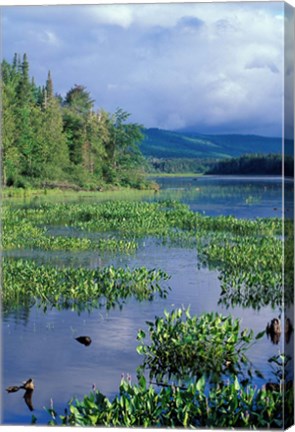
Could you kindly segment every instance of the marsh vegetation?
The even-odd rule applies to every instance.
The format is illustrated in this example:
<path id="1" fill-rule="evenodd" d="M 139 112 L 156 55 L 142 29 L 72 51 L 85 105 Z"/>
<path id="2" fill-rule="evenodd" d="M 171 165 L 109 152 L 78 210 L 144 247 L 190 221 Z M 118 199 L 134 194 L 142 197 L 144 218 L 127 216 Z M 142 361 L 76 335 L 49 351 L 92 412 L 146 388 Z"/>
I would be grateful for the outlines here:
<path id="1" fill-rule="evenodd" d="M 284 284 L 286 289 L 285 306 L 292 303 L 291 286 L 292 275 L 291 260 L 287 261 L 286 273 L 290 279 L 283 279 L 283 224 L 279 217 L 245 219 L 232 216 L 209 216 L 194 211 L 187 205 L 177 200 L 163 199 L 159 196 L 152 201 L 124 200 L 93 202 L 45 203 L 5 205 L 3 209 L 3 243 L 4 249 L 2 302 L 5 320 L 9 322 L 22 309 L 40 315 L 66 317 L 69 326 L 95 317 L 92 332 L 83 327 L 73 333 L 76 339 L 81 334 L 89 334 L 91 344 L 84 355 L 92 352 L 88 360 L 96 370 L 103 358 L 94 355 L 98 339 L 104 337 L 99 331 L 100 325 L 107 331 L 111 317 L 118 317 L 126 311 L 126 318 L 136 314 L 137 333 L 129 336 L 122 352 L 136 360 L 127 378 L 113 378 L 119 388 L 106 395 L 95 389 L 89 395 L 71 400 L 66 415 L 62 415 L 67 401 L 54 394 L 50 397 L 60 402 L 51 406 L 48 399 L 46 403 L 53 424 L 78 425 L 220 427 L 280 427 L 287 422 L 282 416 L 283 394 L 279 386 L 293 379 L 287 373 L 281 378 L 289 359 L 285 355 L 278 356 L 278 348 L 274 346 L 265 364 L 257 364 L 253 352 L 261 343 L 270 345 L 265 331 L 267 322 L 253 329 L 250 321 L 235 317 L 235 307 L 249 311 L 267 311 L 269 317 L 283 315 L 282 292 Z M 208 297 L 207 288 L 200 285 L 199 275 L 210 275 L 209 284 L 215 283 L 216 298 L 211 308 L 198 309 L 197 303 Z M 194 293 L 186 294 L 185 265 L 193 266 L 193 276 L 186 275 L 193 287 Z M 183 262 L 184 272 L 179 279 L 176 266 L 182 261 L 182 254 L 188 254 Z M 32 420 L 36 423 L 49 421 L 36 411 Z M 55 260 L 55 256 L 70 256 L 72 261 Z M 291 222 L 286 222 L 285 235 L 292 232 Z M 286 405 L 286 414 L 291 415 L 291 399 Z M 175 260 L 167 266 L 167 259 L 175 253 Z M 92 259 L 83 263 L 78 260 L 84 255 Z M 105 318 L 97 322 L 97 313 L 103 314 Z M 292 235 L 286 235 L 286 244 L 292 241 Z M 269 382 L 278 386 L 270 390 Z M 82 395 L 90 388 L 84 385 Z M 120 363 L 114 370 L 118 373 L 121 367 Z M 75 344 L 74 350 L 85 347 Z M 107 337 L 104 351 L 108 353 Z M 178 290 L 178 297 L 173 293 Z"/>

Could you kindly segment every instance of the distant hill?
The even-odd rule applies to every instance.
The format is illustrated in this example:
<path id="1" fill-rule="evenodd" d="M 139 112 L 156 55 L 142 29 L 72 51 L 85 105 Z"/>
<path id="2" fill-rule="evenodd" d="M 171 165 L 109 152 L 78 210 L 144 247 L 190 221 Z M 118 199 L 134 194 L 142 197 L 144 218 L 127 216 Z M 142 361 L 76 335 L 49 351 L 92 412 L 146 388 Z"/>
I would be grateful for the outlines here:
<path id="1" fill-rule="evenodd" d="M 281 138 L 264 137 L 253 135 L 206 135 L 194 133 L 185 133 L 163 130 L 161 129 L 151 128 L 143 130 L 145 137 L 140 147 L 142 152 L 145 156 L 159 158 L 215 158 L 236 157 L 246 153 L 258 153 L 262 154 L 277 153 L 281 153 Z M 288 144 L 290 148 L 292 144 L 290 141 Z"/>

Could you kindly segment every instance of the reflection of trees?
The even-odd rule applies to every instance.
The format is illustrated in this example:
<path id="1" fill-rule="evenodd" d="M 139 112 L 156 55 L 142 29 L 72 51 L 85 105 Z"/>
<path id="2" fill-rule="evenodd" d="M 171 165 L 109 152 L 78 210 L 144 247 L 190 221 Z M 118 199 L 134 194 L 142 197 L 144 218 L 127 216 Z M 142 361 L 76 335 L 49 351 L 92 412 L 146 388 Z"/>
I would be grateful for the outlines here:
<path id="1" fill-rule="evenodd" d="M 16 324 L 20 323 L 26 326 L 29 322 L 30 314 L 31 307 L 32 307 L 34 302 L 31 299 L 27 298 L 26 300 L 25 298 L 23 303 L 16 306 L 14 302 L 10 304 L 5 303 L 2 307 L 3 321 L 7 320 L 12 321 Z"/>
<path id="2" fill-rule="evenodd" d="M 254 182 L 250 183 L 246 181 L 232 180 L 223 180 L 219 182 L 217 180 L 209 181 L 205 178 L 201 178 L 197 181 L 168 183 L 152 198 L 148 201 L 171 200 L 177 200 L 189 204 L 194 210 L 197 205 L 201 212 L 203 205 L 205 210 L 216 205 L 232 208 L 234 213 L 235 206 L 241 206 L 245 207 L 262 205 L 269 206 L 271 201 L 279 203 L 275 206 L 280 210 L 282 196 L 281 183 L 277 182 L 269 182 L 260 180 L 256 183 Z M 285 193 L 285 200 L 288 204 L 290 200 L 291 191 L 288 183 Z"/>

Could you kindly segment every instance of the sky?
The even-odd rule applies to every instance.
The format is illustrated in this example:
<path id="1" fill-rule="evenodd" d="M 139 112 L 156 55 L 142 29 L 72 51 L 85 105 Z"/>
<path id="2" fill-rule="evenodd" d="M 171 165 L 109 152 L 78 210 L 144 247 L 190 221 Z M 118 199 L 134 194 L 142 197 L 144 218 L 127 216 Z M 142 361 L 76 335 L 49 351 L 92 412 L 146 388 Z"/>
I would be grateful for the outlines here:
<path id="1" fill-rule="evenodd" d="M 15 52 L 28 55 L 31 73 L 38 85 L 43 85 L 50 69 L 56 92 L 64 96 L 75 84 L 85 85 L 95 102 L 95 107 L 113 112 L 120 107 L 131 114 L 130 120 L 146 126 L 174 130 L 188 130 L 204 133 L 237 133 L 282 136 L 284 57 L 284 4 L 280 2 L 242 3 L 212 3 L 142 4 L 2 7 L 2 57 L 11 62 Z"/>

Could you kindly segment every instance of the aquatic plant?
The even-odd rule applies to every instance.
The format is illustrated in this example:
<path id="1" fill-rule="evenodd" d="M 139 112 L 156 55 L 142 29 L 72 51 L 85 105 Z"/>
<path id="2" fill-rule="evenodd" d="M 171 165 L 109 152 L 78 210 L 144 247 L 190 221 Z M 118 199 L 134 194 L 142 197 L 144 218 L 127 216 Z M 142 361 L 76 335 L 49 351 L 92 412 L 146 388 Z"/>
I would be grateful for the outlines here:
<path id="1" fill-rule="evenodd" d="M 104 307 L 109 308 L 122 305 L 127 298 L 134 297 L 138 300 L 152 300 L 157 292 L 162 298 L 167 295 L 169 287 L 162 288 L 159 282 L 169 280 L 169 275 L 163 271 L 154 269 L 150 270 L 144 267 L 136 268 L 132 270 L 128 268 L 116 268 L 112 266 L 95 269 L 63 267 L 59 268 L 48 265 L 39 265 L 34 261 L 18 259 L 4 259 L 2 267 L 3 273 L 3 289 L 1 293 L 2 303 L 4 310 L 29 301 L 33 304 L 37 302 L 43 307 L 70 308 L 79 311 L 96 307 Z"/>
<path id="2" fill-rule="evenodd" d="M 274 237 L 242 236 L 230 236 L 222 235 L 218 237 L 213 235 L 210 239 L 205 247 L 199 249 L 199 259 L 201 259 L 203 264 L 215 267 L 220 271 L 221 289 L 221 293 L 219 302 L 228 306 L 242 305 L 244 307 L 251 307 L 255 309 L 259 309 L 265 305 L 278 306 L 282 305 L 282 297 L 283 275 L 282 269 L 283 263 L 283 246 L 282 241 Z"/>
<path id="3" fill-rule="evenodd" d="M 229 306 L 239 305 L 258 309 L 264 305 L 281 306 L 283 284 L 285 289 L 285 302 L 291 301 L 294 276 L 291 253 L 286 253 L 284 280 L 282 268 L 283 251 L 292 250 L 292 238 L 289 234 L 282 243 L 283 225 L 279 218 L 246 220 L 228 216 L 209 217 L 191 211 L 188 206 L 172 200 L 151 203 L 132 201 L 109 201 L 89 204 L 73 203 L 45 204 L 20 208 L 4 208 L 3 243 L 4 248 L 34 248 L 46 250 L 97 250 L 130 253 L 136 251 L 138 239 L 142 237 L 153 237 L 166 244 L 175 244 L 185 247 L 197 246 L 199 260 L 206 266 L 217 268 L 220 273 L 221 285 L 220 303 Z M 75 229 L 80 237 L 73 237 L 49 235 L 48 227 L 55 226 Z M 86 233 L 91 231 L 102 235 L 98 240 L 88 238 Z M 291 232 L 287 220 L 284 225 L 286 234 Z"/>
<path id="4" fill-rule="evenodd" d="M 60 416 L 61 421 L 64 425 L 73 426 L 99 426 L 152 427 L 219 428 L 260 428 L 269 429 L 286 427 L 292 425 L 292 391 L 288 391 L 288 402 L 285 406 L 285 418 L 283 412 L 283 395 L 279 392 L 273 392 L 262 389 L 257 390 L 252 386 L 243 387 L 236 378 L 224 386 L 215 387 L 208 393 L 205 389 L 205 379 L 201 378 L 196 382 L 189 385 L 187 389 L 181 389 L 176 386 L 163 387 L 158 391 L 154 386 L 146 384 L 145 378 L 141 375 L 138 384 L 132 384 L 127 380 L 122 380 L 118 395 L 111 400 L 98 391 L 92 392 L 81 401 L 77 400 L 71 400 L 65 415 Z M 47 409 L 52 418 L 50 424 L 57 424 L 58 415 L 54 409 Z"/>
<path id="5" fill-rule="evenodd" d="M 28 221 L 33 227 L 56 226 L 76 227 L 84 231 L 109 232 L 135 236 L 153 236 L 168 237 L 176 232 L 185 232 L 200 239 L 211 233 L 225 232 L 237 235 L 265 236 L 280 235 L 282 231 L 282 224 L 280 219 L 268 219 L 242 220 L 229 216 L 209 217 L 191 211 L 188 206 L 173 200 L 154 202 L 154 203 L 130 201 L 110 201 L 91 204 L 80 203 L 44 204 L 33 207 L 14 208 L 6 207 L 3 214 L 4 230 L 6 226 L 11 230 L 17 225 Z"/>
<path id="6" fill-rule="evenodd" d="M 231 374 L 240 375 L 246 380 L 252 377 L 251 365 L 245 354 L 250 345 L 254 341 L 253 331 L 245 329 L 241 331 L 239 319 L 215 313 L 206 313 L 199 316 L 191 316 L 189 309 L 185 310 L 180 308 L 170 312 L 164 311 L 164 317 L 155 317 L 155 322 L 147 322 L 148 328 L 148 335 L 142 330 L 138 331 L 137 339 L 141 342 L 136 351 L 143 356 L 143 361 L 139 368 L 139 372 L 148 371 L 150 379 L 155 378 L 157 383 L 167 382 L 171 380 L 175 383 L 189 382 L 204 375 L 209 382 L 220 382 L 224 376 Z M 255 337 L 259 339 L 266 332 L 262 332 Z M 148 342 L 144 342 L 147 337 Z M 256 372 L 261 376 L 260 372 Z"/>
<path id="7" fill-rule="evenodd" d="M 137 248 L 137 244 L 134 240 L 116 239 L 113 235 L 106 238 L 90 239 L 86 237 L 78 237 L 49 235 L 47 227 L 37 227 L 31 222 L 25 219 L 24 219 L 16 223 L 5 220 L 3 226 L 2 245 L 4 250 L 23 249 L 59 250 L 68 251 L 76 251 L 95 250 L 116 252 L 133 253 Z"/>

